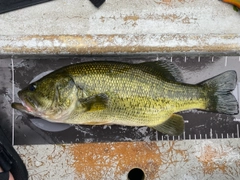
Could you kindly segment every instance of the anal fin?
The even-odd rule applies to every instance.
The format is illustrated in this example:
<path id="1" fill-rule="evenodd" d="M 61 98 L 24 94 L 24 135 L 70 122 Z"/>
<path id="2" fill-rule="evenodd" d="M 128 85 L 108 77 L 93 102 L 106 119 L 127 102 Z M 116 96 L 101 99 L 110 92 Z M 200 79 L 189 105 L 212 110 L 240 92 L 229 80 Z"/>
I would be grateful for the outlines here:
<path id="1" fill-rule="evenodd" d="M 184 121 L 182 116 L 175 114 L 174 113 L 171 117 L 161 124 L 151 127 L 162 133 L 169 135 L 176 136 L 182 134 L 184 130 Z"/>

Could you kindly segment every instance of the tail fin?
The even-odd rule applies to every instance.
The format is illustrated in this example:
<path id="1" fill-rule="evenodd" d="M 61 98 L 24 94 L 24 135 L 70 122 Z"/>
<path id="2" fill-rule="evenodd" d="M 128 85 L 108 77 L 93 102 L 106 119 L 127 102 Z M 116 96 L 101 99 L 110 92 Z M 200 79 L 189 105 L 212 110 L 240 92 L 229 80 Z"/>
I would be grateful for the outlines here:
<path id="1" fill-rule="evenodd" d="M 235 88 L 236 87 L 237 79 L 237 75 L 235 71 L 231 70 L 232 71 L 227 71 L 221 74 L 203 82 L 199 85 L 205 86 L 208 90 L 210 98 L 209 104 L 207 108 L 207 110 L 212 111 L 216 111 L 220 113 L 232 115 L 240 113 L 239 112 L 239 106 L 237 101 L 235 97 L 231 93 Z"/>

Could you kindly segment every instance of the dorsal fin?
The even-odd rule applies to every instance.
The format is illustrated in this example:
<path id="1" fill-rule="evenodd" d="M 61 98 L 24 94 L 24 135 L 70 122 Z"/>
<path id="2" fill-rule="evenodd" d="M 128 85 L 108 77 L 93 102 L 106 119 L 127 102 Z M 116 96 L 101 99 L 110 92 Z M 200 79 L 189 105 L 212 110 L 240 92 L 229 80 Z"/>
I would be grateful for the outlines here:
<path id="1" fill-rule="evenodd" d="M 178 67 L 173 63 L 169 61 L 164 60 L 160 60 L 160 61 L 149 62 L 145 62 L 143 63 L 137 64 L 138 68 L 139 68 L 145 72 L 147 72 L 153 75 L 158 76 L 164 79 L 166 79 L 172 81 L 183 82 L 183 79 L 182 74 Z"/>

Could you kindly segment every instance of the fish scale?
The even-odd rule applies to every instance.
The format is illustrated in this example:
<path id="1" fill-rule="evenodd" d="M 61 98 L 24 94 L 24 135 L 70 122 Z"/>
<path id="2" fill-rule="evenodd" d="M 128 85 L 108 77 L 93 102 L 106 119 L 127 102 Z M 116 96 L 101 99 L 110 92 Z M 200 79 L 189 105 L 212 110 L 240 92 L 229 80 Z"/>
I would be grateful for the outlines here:
<path id="1" fill-rule="evenodd" d="M 143 79 L 142 76 L 135 76 L 143 72 L 134 73 L 134 69 L 126 71 L 122 74 L 121 67 L 112 67 L 113 69 L 112 71 L 105 67 L 101 67 L 99 63 L 97 68 L 101 69 L 101 75 L 95 76 L 94 77 L 88 76 L 84 79 L 79 80 L 77 75 L 75 81 L 85 82 L 88 86 L 92 79 L 100 79 L 99 81 L 103 79 L 107 82 L 104 84 L 109 84 L 110 88 L 105 89 L 104 85 L 99 87 L 95 83 L 91 89 L 98 89 L 99 92 L 93 92 L 98 93 L 108 91 L 114 92 L 117 91 L 121 91 L 121 97 L 125 99 L 123 104 L 120 103 L 122 99 L 118 99 L 117 102 L 109 105 L 114 109 L 116 109 L 115 103 L 116 104 L 120 105 L 117 107 L 125 112 L 118 111 L 119 114 L 128 112 L 127 108 L 137 107 L 134 103 L 133 99 L 129 98 L 129 101 L 125 98 L 133 95 L 142 96 L 146 96 L 146 93 L 151 93 L 148 95 L 154 99 L 160 96 L 166 95 L 166 93 L 160 93 L 162 88 L 165 92 L 165 88 L 173 92 L 177 90 L 181 92 L 180 93 L 184 92 L 183 94 L 187 97 L 188 93 L 190 93 L 193 91 L 186 92 L 186 89 L 184 90 L 177 88 L 171 84 L 165 84 L 160 89 L 161 83 L 160 85 L 158 81 L 153 83 L 146 87 L 146 83 L 156 80 L 149 77 L 145 75 Z M 155 108 L 146 108 L 151 104 L 153 104 L 153 102 L 143 98 L 144 99 L 138 102 L 143 102 L 140 108 L 136 111 L 132 110 L 128 115 L 129 117 L 129 121 L 137 120 L 135 121 L 141 121 L 138 115 L 145 111 L 150 113 L 147 113 L 148 117 L 145 117 L 149 119 L 149 115 L 154 116 L 160 111 L 165 109 L 161 99 L 157 99 L 154 104 L 155 104 Z M 105 77 L 106 70 L 108 72 L 115 73 L 122 76 L 117 78 L 123 82 L 122 84 L 117 81 L 112 81 L 112 77 L 108 73 Z M 112 116 L 110 112 L 107 112 L 106 116 L 112 119 Z M 93 72 L 96 73 L 95 67 L 89 67 L 89 69 L 94 69 Z M 183 105 L 178 103 L 179 99 L 174 104 L 179 104 L 178 107 Z M 139 87 L 139 83 L 143 82 L 142 86 Z M 160 117 L 155 120 L 155 122 L 159 121 Z M 83 71 L 82 74 L 88 74 Z M 126 82 L 132 82 L 130 84 Z M 156 94 L 156 97 L 152 97 Z M 126 108 L 120 108 L 125 106 Z M 120 121 L 119 124 L 123 124 Z M 173 97 L 172 94 L 169 96 Z M 186 104 L 188 102 L 187 98 Z M 71 72 L 71 69 L 68 71 Z M 126 122 L 126 116 L 125 119 Z M 146 124 L 148 123 L 143 123 Z"/>

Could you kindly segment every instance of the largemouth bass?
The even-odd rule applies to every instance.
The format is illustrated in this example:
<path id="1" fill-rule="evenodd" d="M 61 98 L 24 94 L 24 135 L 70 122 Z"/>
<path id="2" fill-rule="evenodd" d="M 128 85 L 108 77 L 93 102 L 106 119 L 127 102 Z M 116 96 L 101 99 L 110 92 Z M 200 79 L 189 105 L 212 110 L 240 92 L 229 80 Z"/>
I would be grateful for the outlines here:
<path id="1" fill-rule="evenodd" d="M 12 107 L 21 111 L 44 119 L 53 122 L 75 124 L 92 125 L 115 124 L 131 126 L 147 126 L 169 135 L 180 135 L 184 130 L 184 121 L 182 116 L 175 114 L 180 111 L 193 109 L 197 109 L 227 114 L 231 115 L 238 114 L 238 102 L 230 92 L 235 88 L 237 80 L 237 76 L 235 71 L 227 71 L 210 79 L 194 85 L 184 83 L 182 79 L 181 73 L 176 65 L 167 61 L 157 61 L 137 64 L 131 64 L 119 62 L 88 62 L 71 65 L 59 69 L 49 74 L 18 92 L 21 103 L 13 103 Z"/>

